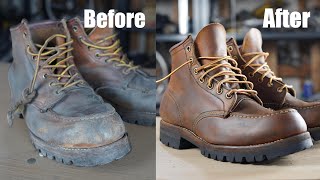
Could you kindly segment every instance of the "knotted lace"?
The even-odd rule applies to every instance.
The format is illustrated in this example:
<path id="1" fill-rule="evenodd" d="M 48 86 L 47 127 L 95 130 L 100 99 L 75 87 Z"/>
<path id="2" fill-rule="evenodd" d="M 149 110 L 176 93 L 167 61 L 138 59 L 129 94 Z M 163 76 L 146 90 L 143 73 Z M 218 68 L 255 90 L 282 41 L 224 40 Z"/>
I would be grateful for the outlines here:
<path id="1" fill-rule="evenodd" d="M 269 55 L 269 53 L 265 52 L 253 52 L 249 53 L 246 53 L 241 56 L 246 57 L 253 57 L 244 65 L 243 66 L 243 71 L 246 67 L 250 66 L 256 69 L 249 75 L 254 76 L 257 72 L 261 72 L 262 74 L 262 75 L 259 80 L 261 83 L 267 75 L 270 75 L 270 78 L 268 84 L 269 87 L 273 86 L 273 85 L 272 81 L 275 80 L 281 81 L 282 83 L 282 78 L 277 77 L 274 73 L 270 68 L 266 62 L 262 64 L 260 64 L 254 63 L 254 61 L 261 57 L 264 57 L 266 60 Z M 276 90 L 278 90 L 278 92 L 282 92 L 284 90 L 282 89 L 294 88 L 290 85 L 284 84 Z"/>
<path id="2" fill-rule="evenodd" d="M 54 34 L 45 41 L 43 45 L 37 44 L 34 45 L 40 49 L 37 53 L 32 52 L 30 46 L 27 47 L 27 53 L 31 55 L 35 61 L 36 65 L 34 75 L 29 87 L 24 90 L 21 99 L 15 104 L 11 106 L 7 115 L 8 122 L 10 126 L 12 126 L 13 120 L 16 116 L 22 114 L 24 110 L 26 104 L 30 103 L 36 95 L 35 86 L 36 81 L 40 68 L 47 69 L 51 69 L 51 74 L 45 74 L 44 78 L 57 78 L 58 82 L 52 82 L 49 86 L 60 86 L 59 90 L 56 91 L 57 94 L 64 90 L 80 83 L 85 82 L 81 79 L 76 80 L 78 73 L 71 74 L 69 71 L 75 65 L 67 60 L 72 59 L 71 52 L 73 49 L 70 44 L 74 41 L 70 40 L 62 44 L 58 45 L 54 47 L 48 47 L 49 42 L 56 38 L 63 38 L 68 40 L 67 36 L 60 34 Z M 44 60 L 44 65 L 40 65 L 40 61 Z M 67 78 L 67 81 L 59 81 L 63 78 Z M 61 69 L 61 72 L 56 70 Z"/>
<path id="3" fill-rule="evenodd" d="M 200 76 L 199 81 L 204 84 L 205 80 L 205 77 L 207 77 L 207 87 L 211 90 L 214 86 L 214 81 L 217 81 L 216 90 L 218 94 L 221 94 L 223 90 L 222 87 L 223 84 L 233 83 L 238 84 L 243 84 L 247 85 L 248 89 L 244 89 L 238 88 L 230 89 L 226 95 L 229 97 L 236 93 L 250 95 L 256 95 L 257 93 L 253 88 L 253 83 L 249 82 L 245 76 L 241 74 L 241 70 L 237 66 L 237 62 L 229 56 L 222 57 L 198 57 L 199 60 L 207 59 L 213 61 L 208 64 L 203 65 L 198 67 L 194 69 L 195 75 L 201 71 L 205 72 Z M 158 83 L 168 78 L 177 71 L 184 66 L 193 62 L 193 60 L 189 60 L 181 65 L 175 69 L 169 74 L 160 80 L 156 81 Z M 212 75 L 208 73 L 212 72 L 219 68 L 224 69 Z M 220 78 L 219 77 L 223 78 L 220 80 L 216 80 Z M 238 80 L 242 78 L 244 80 Z M 229 64 L 232 63 L 233 65 Z"/>
<path id="4" fill-rule="evenodd" d="M 133 64 L 133 61 L 129 61 L 127 57 L 127 55 L 122 53 L 122 48 L 120 45 L 120 41 L 118 38 L 115 42 L 114 40 L 111 45 L 107 46 L 99 46 L 99 44 L 101 44 L 111 39 L 111 40 L 117 36 L 117 34 L 112 34 L 114 35 L 108 36 L 98 41 L 93 44 L 89 43 L 82 39 L 80 39 L 82 43 L 89 47 L 89 49 L 98 49 L 103 51 L 106 53 L 100 53 L 95 55 L 98 57 L 111 57 L 105 60 L 111 62 L 113 62 L 112 61 L 117 63 L 116 66 L 121 67 L 126 67 L 128 72 L 136 69 L 140 67 L 138 66 Z"/>

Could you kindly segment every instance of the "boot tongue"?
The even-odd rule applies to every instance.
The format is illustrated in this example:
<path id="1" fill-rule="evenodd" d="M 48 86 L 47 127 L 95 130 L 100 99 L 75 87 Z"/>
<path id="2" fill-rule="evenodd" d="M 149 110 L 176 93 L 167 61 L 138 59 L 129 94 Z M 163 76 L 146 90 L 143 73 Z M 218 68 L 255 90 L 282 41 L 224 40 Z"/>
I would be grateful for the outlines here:
<path id="1" fill-rule="evenodd" d="M 262 38 L 261 33 L 258 29 L 252 28 L 251 28 L 244 37 L 243 44 L 240 50 L 242 54 L 248 53 L 259 52 L 263 52 L 262 47 Z M 265 58 L 262 56 L 261 56 L 252 63 L 258 64 L 262 64 L 265 63 Z M 247 56 L 249 57 L 244 57 L 244 58 L 246 62 L 250 60 L 253 57 L 251 56 Z"/>
<path id="2" fill-rule="evenodd" d="M 196 56 L 199 57 L 223 57 L 227 56 L 226 43 L 226 32 L 224 28 L 221 24 L 209 24 L 209 25 L 203 28 L 198 34 L 195 40 L 195 46 Z M 210 72 L 209 75 L 213 75 L 219 72 L 228 69 L 225 67 L 221 67 Z M 212 62 L 212 60 L 208 59 L 202 59 L 204 60 L 199 60 L 200 64 L 204 65 L 208 64 Z M 227 87 L 232 88 L 236 88 L 239 86 L 233 82 L 232 87 L 230 84 L 226 84 Z M 217 80 L 221 80 L 225 78 L 227 78 L 227 76 L 221 76 L 217 78 Z M 225 60 L 218 62 L 221 63 L 229 63 Z"/>
<path id="3" fill-rule="evenodd" d="M 222 57 L 227 55 L 226 46 L 226 32 L 224 28 L 221 24 L 210 24 L 202 29 L 198 34 L 195 40 L 195 45 L 197 56 L 202 56 L 202 57 L 206 56 L 211 57 Z M 203 65 L 207 64 L 211 62 L 211 60 L 205 59 L 207 60 L 202 60 L 200 63 Z"/>
<path id="4" fill-rule="evenodd" d="M 89 34 L 88 37 L 91 41 L 95 43 L 102 40 L 107 37 L 113 35 L 114 33 L 113 29 L 109 28 L 108 27 L 104 28 L 95 27 Z M 102 46 L 110 46 L 108 45 L 112 44 L 112 39 L 104 41 L 98 45 Z"/>

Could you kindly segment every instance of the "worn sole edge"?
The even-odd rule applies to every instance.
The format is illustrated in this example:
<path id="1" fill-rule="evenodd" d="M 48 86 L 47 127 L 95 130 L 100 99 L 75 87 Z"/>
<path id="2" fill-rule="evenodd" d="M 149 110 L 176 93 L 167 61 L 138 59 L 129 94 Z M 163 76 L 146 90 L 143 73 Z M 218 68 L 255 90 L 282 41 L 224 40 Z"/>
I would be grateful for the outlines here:
<path id="1" fill-rule="evenodd" d="M 155 126 L 156 122 L 156 113 L 146 112 L 128 111 L 123 111 L 117 110 L 118 114 L 121 116 L 122 120 L 128 123 L 140 125 L 145 126 Z"/>
<path id="2" fill-rule="evenodd" d="M 308 132 L 309 131 L 312 138 L 316 141 L 320 140 L 320 127 L 316 127 L 312 128 L 308 128 Z"/>
<path id="3" fill-rule="evenodd" d="M 120 159 L 126 155 L 131 151 L 131 147 L 127 133 L 120 139 L 111 144 L 93 148 L 66 148 L 55 145 L 51 145 L 44 142 L 44 141 L 37 137 L 31 132 L 29 132 L 32 142 L 37 150 L 44 156 L 63 164 L 79 166 L 94 166 L 107 164 L 115 160 Z"/>
<path id="4" fill-rule="evenodd" d="M 294 153 L 311 147 L 313 143 L 309 132 L 305 132 L 294 136 L 268 143 L 255 145 L 245 146 L 232 146 L 214 145 L 207 142 L 202 139 L 193 133 L 188 129 L 173 125 L 161 120 L 160 125 L 160 141 L 164 144 L 170 147 L 177 149 L 186 149 L 190 148 L 197 147 L 201 150 L 201 154 L 206 157 L 220 161 L 226 162 L 241 163 L 253 163 L 276 159 L 276 158 Z"/>

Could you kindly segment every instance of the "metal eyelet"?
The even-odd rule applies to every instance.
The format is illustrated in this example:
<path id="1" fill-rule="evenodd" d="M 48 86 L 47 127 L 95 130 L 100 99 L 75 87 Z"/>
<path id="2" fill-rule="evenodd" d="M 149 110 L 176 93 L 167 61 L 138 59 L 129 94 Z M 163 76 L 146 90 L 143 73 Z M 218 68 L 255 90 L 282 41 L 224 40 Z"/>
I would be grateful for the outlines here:
<path id="1" fill-rule="evenodd" d="M 191 51 L 191 46 L 187 46 L 186 50 L 189 52 Z"/>
<path id="2" fill-rule="evenodd" d="M 204 83 L 204 78 L 199 78 L 199 82 L 202 83 Z"/>
<path id="3" fill-rule="evenodd" d="M 227 93 L 226 92 L 225 96 L 227 99 L 231 99 L 232 97 L 232 95 L 230 95 Z"/>
<path id="4" fill-rule="evenodd" d="M 198 73 L 197 68 L 194 68 L 194 74 L 197 75 Z"/>
<path id="5" fill-rule="evenodd" d="M 220 95 L 223 93 L 223 89 L 218 90 L 220 91 L 216 91 L 217 94 Z"/>
<path id="6" fill-rule="evenodd" d="M 53 82 L 50 82 L 49 85 L 49 87 L 52 87 Z"/>
<path id="7" fill-rule="evenodd" d="M 194 62 L 192 57 L 189 58 L 189 59 L 193 65 Z"/>
<path id="8" fill-rule="evenodd" d="M 46 79 L 47 78 L 47 74 L 43 74 L 43 78 Z"/>
<path id="9" fill-rule="evenodd" d="M 61 94 L 60 93 L 58 90 L 54 92 L 57 94 Z"/>
<path id="10" fill-rule="evenodd" d="M 272 87 L 273 85 L 273 83 L 269 83 L 269 81 L 267 85 L 268 87 Z"/>
<path id="11" fill-rule="evenodd" d="M 254 74 L 250 72 L 249 75 L 249 77 L 253 77 L 254 75 Z"/>
<path id="12" fill-rule="evenodd" d="M 231 51 L 233 51 L 233 47 L 232 46 L 228 46 L 228 50 Z"/>
<path id="13" fill-rule="evenodd" d="M 277 90 L 280 94 L 282 91 L 280 88 L 281 87 L 278 87 Z"/>
<path id="14" fill-rule="evenodd" d="M 25 32 L 23 32 L 23 37 L 26 38 L 27 37 L 27 33 Z"/>
<path id="15" fill-rule="evenodd" d="M 95 53 L 95 57 L 99 58 L 100 57 L 99 53 Z"/>
<path id="16" fill-rule="evenodd" d="M 213 84 L 209 85 L 210 84 L 207 84 L 207 88 L 211 90 L 212 88 L 213 90 Z"/>
<path id="17" fill-rule="evenodd" d="M 78 28 L 77 26 L 74 26 L 72 27 L 74 32 L 77 32 Z"/>
<path id="18" fill-rule="evenodd" d="M 262 77 L 261 79 L 260 77 L 258 80 L 259 83 L 262 83 L 263 81 Z"/>

